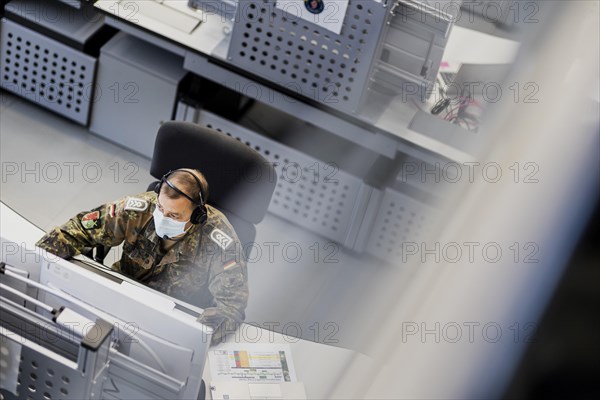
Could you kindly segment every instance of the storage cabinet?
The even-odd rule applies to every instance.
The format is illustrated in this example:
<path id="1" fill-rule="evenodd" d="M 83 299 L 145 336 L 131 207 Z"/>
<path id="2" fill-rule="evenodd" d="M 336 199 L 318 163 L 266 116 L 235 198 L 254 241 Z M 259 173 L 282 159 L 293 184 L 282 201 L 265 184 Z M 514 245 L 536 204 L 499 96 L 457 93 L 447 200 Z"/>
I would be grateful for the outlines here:
<path id="1" fill-rule="evenodd" d="M 155 137 L 161 123 L 172 119 L 179 81 L 185 76 L 182 58 L 149 43 L 120 32 L 102 47 L 99 61 L 96 90 L 91 119 L 90 130 L 94 133 L 147 157 L 152 158 Z"/>

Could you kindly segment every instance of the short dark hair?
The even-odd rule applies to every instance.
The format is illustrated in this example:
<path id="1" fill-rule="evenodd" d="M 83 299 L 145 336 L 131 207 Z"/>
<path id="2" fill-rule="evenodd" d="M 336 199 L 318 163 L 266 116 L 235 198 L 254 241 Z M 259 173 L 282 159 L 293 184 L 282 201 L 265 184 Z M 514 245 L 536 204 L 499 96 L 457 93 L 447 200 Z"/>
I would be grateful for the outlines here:
<path id="1" fill-rule="evenodd" d="M 200 203 L 200 192 L 201 192 L 203 201 L 206 205 L 208 199 L 209 191 L 208 183 L 204 175 L 199 170 L 193 169 L 186 169 L 191 172 L 188 172 L 180 170 L 174 172 L 168 176 L 167 180 L 194 200 L 195 203 Z M 179 193 L 167 185 L 163 183 L 161 191 L 168 197 L 172 199 L 177 199 L 183 196 Z M 193 174 L 196 176 L 201 185 L 199 189 L 196 179 L 191 175 Z"/>

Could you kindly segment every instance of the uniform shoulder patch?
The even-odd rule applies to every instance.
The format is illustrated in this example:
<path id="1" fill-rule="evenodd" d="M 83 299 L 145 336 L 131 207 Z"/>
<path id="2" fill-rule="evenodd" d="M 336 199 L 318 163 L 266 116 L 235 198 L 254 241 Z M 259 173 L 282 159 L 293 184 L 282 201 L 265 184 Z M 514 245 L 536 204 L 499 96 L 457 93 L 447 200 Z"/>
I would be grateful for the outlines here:
<path id="1" fill-rule="evenodd" d="M 115 216 L 116 205 L 113 202 L 108 208 L 108 215 L 112 218 L 116 217 Z"/>
<path id="2" fill-rule="evenodd" d="M 146 200 L 138 198 L 130 197 L 128 197 L 124 209 L 125 210 L 141 211 L 145 211 L 148 207 L 148 203 Z"/>
<path id="3" fill-rule="evenodd" d="M 81 219 L 81 223 L 84 228 L 89 230 L 90 229 L 94 229 L 100 227 L 100 213 L 99 211 L 96 211 L 85 214 Z"/>
<path id="4" fill-rule="evenodd" d="M 217 228 L 216 228 L 211 231 L 210 236 L 211 240 L 212 240 L 224 250 L 233 242 L 233 239 L 221 230 Z"/>

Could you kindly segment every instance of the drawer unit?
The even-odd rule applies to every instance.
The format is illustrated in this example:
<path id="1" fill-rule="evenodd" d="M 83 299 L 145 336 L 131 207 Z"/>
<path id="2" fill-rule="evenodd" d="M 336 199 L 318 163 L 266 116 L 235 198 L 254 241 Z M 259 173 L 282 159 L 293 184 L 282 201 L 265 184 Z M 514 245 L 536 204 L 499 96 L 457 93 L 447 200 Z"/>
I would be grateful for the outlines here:
<path id="1" fill-rule="evenodd" d="M 1 66 L 0 77 L 0 87 L 83 125 L 88 124 L 91 107 L 95 94 L 95 74 L 99 48 L 116 32 L 104 24 L 104 18 L 92 9 L 76 9 L 58 1 L 24 0 L 12 0 L 5 5 L 3 11 L 5 16 L 1 19 L 0 48 Z"/>
<path id="2" fill-rule="evenodd" d="M 183 79 L 186 73 L 182 67 L 183 59 L 163 49 L 124 33 L 119 33 L 102 47 L 98 65 L 97 88 L 98 92 L 93 107 L 90 125 L 90 131 L 148 158 L 152 158 L 155 138 L 161 123 L 172 119 L 179 82 Z"/>
<path id="3" fill-rule="evenodd" d="M 1 24 L 0 56 L 2 61 L 2 71 L 0 79 L 0 87 L 40 105 L 83 125 L 87 125 L 94 92 L 94 82 L 96 63 L 96 59 L 90 56 L 7 19 L 3 17 Z"/>

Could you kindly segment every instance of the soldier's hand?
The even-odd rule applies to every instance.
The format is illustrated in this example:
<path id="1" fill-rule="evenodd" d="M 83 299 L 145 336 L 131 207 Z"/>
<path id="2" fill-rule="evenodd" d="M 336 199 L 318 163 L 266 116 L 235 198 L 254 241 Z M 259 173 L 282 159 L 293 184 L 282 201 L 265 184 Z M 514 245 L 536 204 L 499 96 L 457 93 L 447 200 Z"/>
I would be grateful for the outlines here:
<path id="1" fill-rule="evenodd" d="M 214 308 L 206 308 L 200 318 L 200 322 L 214 329 L 216 329 L 226 318 L 219 313 L 218 309 Z"/>

